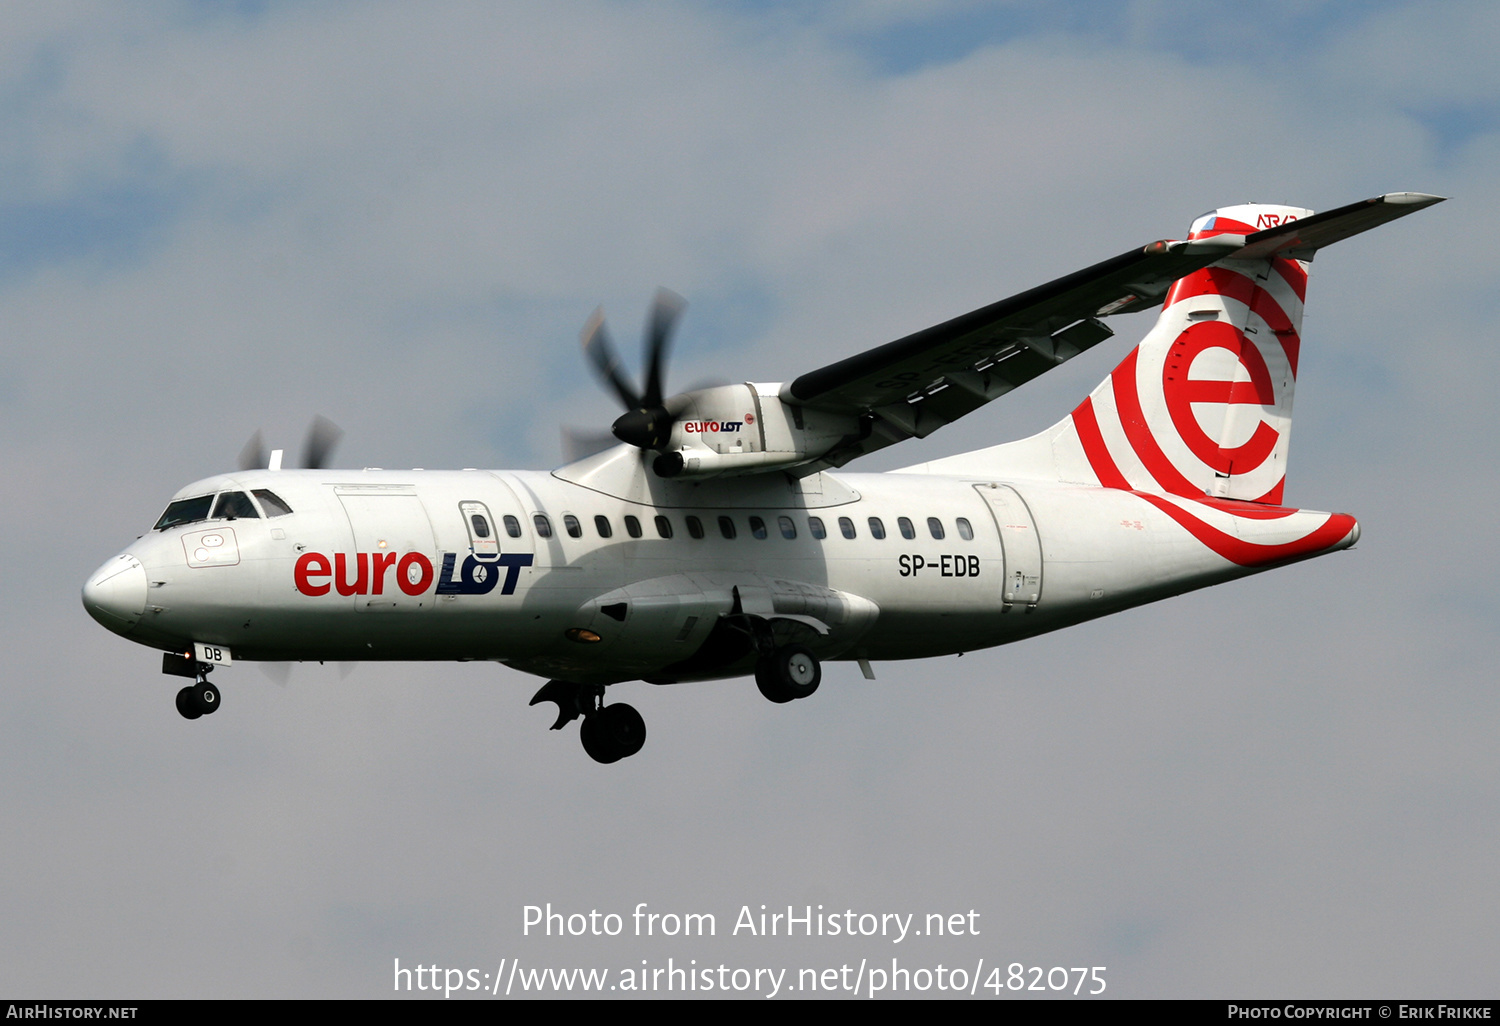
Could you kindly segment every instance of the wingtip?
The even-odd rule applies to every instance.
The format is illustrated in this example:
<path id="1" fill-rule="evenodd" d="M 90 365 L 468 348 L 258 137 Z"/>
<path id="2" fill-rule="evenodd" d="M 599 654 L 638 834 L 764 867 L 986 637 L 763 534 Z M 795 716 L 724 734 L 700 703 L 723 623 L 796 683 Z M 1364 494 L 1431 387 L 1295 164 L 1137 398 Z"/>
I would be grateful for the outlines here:
<path id="1" fill-rule="evenodd" d="M 1419 208 L 1445 201 L 1447 197 L 1414 192 L 1399 192 L 1386 194 L 1377 198 L 1379 202 L 1395 205 L 1411 206 Z"/>

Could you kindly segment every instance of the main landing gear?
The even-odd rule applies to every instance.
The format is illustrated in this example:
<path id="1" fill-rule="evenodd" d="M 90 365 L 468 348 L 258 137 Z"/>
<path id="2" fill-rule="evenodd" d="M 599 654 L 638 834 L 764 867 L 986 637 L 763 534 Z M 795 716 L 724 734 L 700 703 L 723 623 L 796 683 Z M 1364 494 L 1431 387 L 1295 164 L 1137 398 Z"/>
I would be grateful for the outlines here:
<path id="1" fill-rule="evenodd" d="M 163 658 L 163 674 L 194 678 L 195 683 L 181 688 L 176 696 L 176 708 L 180 715 L 189 720 L 193 720 L 216 711 L 221 703 L 221 695 L 218 688 L 207 681 L 207 675 L 213 664 L 201 663 L 189 657 L 167 652 Z"/>
<path id="2" fill-rule="evenodd" d="M 755 677 L 758 688 L 765 698 L 779 704 L 810 696 L 817 690 L 821 680 L 821 668 L 818 660 L 809 650 L 799 645 L 786 645 L 762 654 L 756 663 Z"/>
<path id="3" fill-rule="evenodd" d="M 754 674 L 758 688 L 764 697 L 774 703 L 781 704 L 811 696 L 821 683 L 821 668 L 817 657 L 807 648 L 799 644 L 778 644 L 775 628 L 771 620 L 764 616 L 744 612 L 739 587 L 734 587 L 732 611 L 723 618 L 725 624 L 748 635 L 756 656 Z M 804 616 L 804 628 L 818 623 Z M 820 633 L 827 633 L 827 628 L 820 625 L 813 628 Z M 795 621 L 799 618 L 787 616 L 779 619 Z"/>
<path id="4" fill-rule="evenodd" d="M 529 706 L 550 700 L 558 705 L 558 718 L 550 729 L 559 730 L 571 720 L 581 717 L 580 738 L 587 754 L 597 762 L 608 764 L 636 754 L 643 747 L 646 735 L 644 720 L 635 708 L 627 704 L 603 705 L 604 686 L 600 685 L 582 685 L 560 680 L 551 680 L 532 697 Z"/>

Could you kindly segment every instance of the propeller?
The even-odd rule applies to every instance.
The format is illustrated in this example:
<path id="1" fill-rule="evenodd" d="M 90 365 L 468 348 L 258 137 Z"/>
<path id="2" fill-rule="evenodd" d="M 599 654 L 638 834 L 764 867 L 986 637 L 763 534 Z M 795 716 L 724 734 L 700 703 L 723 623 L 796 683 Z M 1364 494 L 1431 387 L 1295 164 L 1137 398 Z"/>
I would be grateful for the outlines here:
<path id="1" fill-rule="evenodd" d="M 626 378 L 604 323 L 602 308 L 594 312 L 582 332 L 583 350 L 596 374 L 620 399 L 627 410 L 611 426 L 616 439 L 643 449 L 661 449 L 668 444 L 677 418 L 683 411 L 685 402 L 678 397 L 665 398 L 663 380 L 672 333 L 686 303 L 681 297 L 665 289 L 658 289 L 647 323 L 644 342 L 645 356 L 645 376 L 642 389 L 638 392 Z"/>
<path id="2" fill-rule="evenodd" d="M 317 415 L 311 423 L 303 446 L 302 466 L 306 469 L 326 469 L 334 449 L 343 435 L 343 430 L 325 417 Z M 261 431 L 256 429 L 238 456 L 238 467 L 242 470 L 264 469 L 271 465 L 273 458 L 279 463 L 279 451 L 267 452 Z"/>
<path id="3" fill-rule="evenodd" d="M 307 469 L 324 469 L 343 434 L 343 430 L 323 416 L 317 414 L 310 426 L 303 447 L 303 467 Z"/>
<path id="4" fill-rule="evenodd" d="M 266 467 L 269 461 L 269 455 L 265 447 L 261 431 L 257 429 L 250 438 L 242 449 L 238 457 L 237 463 L 239 470 L 247 470 L 260 469 Z"/>

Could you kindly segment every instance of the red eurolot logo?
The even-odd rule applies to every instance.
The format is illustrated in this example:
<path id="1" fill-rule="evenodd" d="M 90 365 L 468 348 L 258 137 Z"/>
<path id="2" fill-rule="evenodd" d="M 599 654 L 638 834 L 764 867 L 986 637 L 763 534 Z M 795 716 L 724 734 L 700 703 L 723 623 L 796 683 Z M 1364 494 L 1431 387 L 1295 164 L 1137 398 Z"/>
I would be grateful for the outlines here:
<path id="1" fill-rule="evenodd" d="M 294 585 L 300 593 L 313 597 L 325 596 L 334 590 L 340 596 L 387 594 L 387 577 L 394 569 L 394 586 L 405 594 L 414 597 L 426 593 L 436 581 L 436 595 L 483 595 L 495 590 L 498 583 L 502 595 L 514 594 L 521 568 L 532 565 L 534 557 L 529 553 L 508 553 L 483 561 L 471 553 L 459 565 L 457 553 L 444 553 L 441 571 L 435 572 L 432 561 L 419 551 L 402 554 L 387 552 L 336 553 L 331 557 L 319 552 L 308 552 L 299 557 L 294 567 Z"/>
<path id="2" fill-rule="evenodd" d="M 401 591 L 410 596 L 422 595 L 432 585 L 435 575 L 432 563 L 424 554 L 413 552 L 400 555 L 390 552 L 354 553 L 354 580 L 350 582 L 348 567 L 349 556 L 341 552 L 334 554 L 331 561 L 328 556 L 317 552 L 308 552 L 299 557 L 294 568 L 294 582 L 298 591 L 309 596 L 322 596 L 334 589 L 342 596 L 384 593 L 387 573 L 395 568 L 395 583 Z M 316 583 L 325 579 L 331 579 L 330 583 Z"/>

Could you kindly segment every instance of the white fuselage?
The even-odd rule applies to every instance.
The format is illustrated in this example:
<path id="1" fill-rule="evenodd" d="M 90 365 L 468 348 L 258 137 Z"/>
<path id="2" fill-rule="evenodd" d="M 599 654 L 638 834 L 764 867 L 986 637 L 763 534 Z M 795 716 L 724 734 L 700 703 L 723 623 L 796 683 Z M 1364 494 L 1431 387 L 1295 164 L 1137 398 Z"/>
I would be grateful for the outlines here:
<path id="1" fill-rule="evenodd" d="M 179 498 L 269 488 L 292 513 L 202 520 L 150 532 L 128 548 L 113 565 L 140 564 L 84 598 L 100 622 L 144 645 L 183 653 L 199 642 L 226 647 L 236 660 L 495 660 L 538 675 L 586 683 L 706 679 L 749 674 L 755 654 L 721 626 L 729 613 L 756 613 L 824 659 L 906 660 L 995 646 L 1351 544 L 1358 534 L 1352 519 L 1305 512 L 1245 517 L 1215 506 L 1087 485 L 899 473 L 748 477 L 707 486 L 659 480 L 639 470 L 636 452 L 623 446 L 581 473 L 458 471 L 249 471 L 203 480 L 179 492 Z M 1252 559 L 1204 542 L 1204 529 L 1261 553 Z M 1321 526 L 1319 544 L 1298 545 Z"/>

